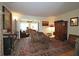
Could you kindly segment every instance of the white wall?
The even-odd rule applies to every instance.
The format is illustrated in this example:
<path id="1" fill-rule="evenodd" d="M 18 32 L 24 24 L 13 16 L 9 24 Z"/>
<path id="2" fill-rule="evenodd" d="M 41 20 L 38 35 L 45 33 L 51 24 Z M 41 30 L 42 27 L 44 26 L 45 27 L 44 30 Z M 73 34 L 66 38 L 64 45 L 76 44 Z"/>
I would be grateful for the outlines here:
<path id="1" fill-rule="evenodd" d="M 30 20 L 35 22 L 38 22 L 39 23 L 39 30 L 41 32 L 47 33 L 47 29 L 49 26 L 42 26 L 42 22 L 44 19 L 45 21 L 49 21 L 49 25 L 54 23 L 54 21 L 56 17 L 53 16 L 50 16 L 50 17 L 38 17 L 38 16 L 19 15 L 19 14 L 13 13 L 13 16 L 17 16 L 16 18 L 19 18 L 17 19 L 18 25 L 20 22 L 26 22 L 26 21 L 30 21 Z M 15 28 L 15 23 L 13 19 L 13 27 L 12 27 L 14 32 L 14 28 Z M 17 30 L 19 30 L 19 26 Z M 13 18 L 14 19 L 14 18 Z"/>
<path id="2" fill-rule="evenodd" d="M 58 16 L 56 17 L 52 16 L 48 17 L 41 17 L 33 16 L 29 16 L 25 15 L 27 16 L 23 15 L 22 17 L 19 13 L 19 17 L 20 17 L 18 21 L 22 20 L 24 21 L 27 20 L 31 20 L 39 22 L 39 31 L 46 33 L 47 31 L 48 25 L 47 27 L 45 26 L 46 27 L 42 26 L 42 20 L 46 20 L 49 21 L 49 24 L 53 24 L 55 22 L 53 21 L 60 20 L 64 20 L 68 21 L 68 34 L 74 34 L 79 35 L 79 26 L 70 26 L 70 18 L 79 16 L 79 9 L 75 10 L 74 10 L 66 13 Z M 15 16 L 17 15 L 12 15 Z M 23 19 L 24 19 L 25 20 L 23 20 Z M 13 25 L 14 25 L 14 24 L 13 23 Z M 14 30 L 14 27 L 13 28 Z"/>
<path id="3" fill-rule="evenodd" d="M 0 12 L 0 55 L 3 55 L 3 39 L 2 28 L 3 27 L 2 24 L 2 14 Z M 2 11 L 2 3 L 0 3 L 0 11 Z"/>
<path id="4" fill-rule="evenodd" d="M 19 30 L 19 23 L 29 21 L 38 22 L 39 24 L 39 31 L 43 30 L 41 28 L 41 21 L 43 18 L 44 17 L 40 17 L 30 16 L 22 16 L 18 18 L 17 21 L 17 26 L 18 24 L 17 30 Z M 13 24 L 12 28 L 14 29 L 12 29 L 14 32 L 15 26 L 15 20 L 13 20 Z M 13 16 L 15 16 L 14 14 Z"/>
<path id="5" fill-rule="evenodd" d="M 57 17 L 51 16 L 49 17 L 48 17 L 42 20 L 42 21 L 45 20 L 49 21 L 49 25 L 53 24 L 54 26 L 54 22 L 56 18 Z M 42 32 L 47 33 L 48 33 L 48 27 L 50 26 L 42 26 Z M 53 34 L 53 33 L 52 32 L 52 34 Z"/>
<path id="6" fill-rule="evenodd" d="M 70 26 L 70 18 L 75 17 L 79 17 L 79 9 L 75 10 L 74 10 L 61 15 L 56 18 L 56 20 L 63 20 L 68 21 L 68 34 L 72 34 L 79 35 L 79 26 Z M 79 19 L 77 20 L 79 21 Z M 79 23 L 79 22 L 78 22 L 78 23 Z"/>

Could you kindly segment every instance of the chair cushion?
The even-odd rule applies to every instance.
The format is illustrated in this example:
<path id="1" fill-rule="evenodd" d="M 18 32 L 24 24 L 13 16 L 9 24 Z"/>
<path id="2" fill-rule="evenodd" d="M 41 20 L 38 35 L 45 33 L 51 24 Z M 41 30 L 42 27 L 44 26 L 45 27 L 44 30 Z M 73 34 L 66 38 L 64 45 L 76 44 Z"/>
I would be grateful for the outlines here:
<path id="1" fill-rule="evenodd" d="M 75 42 L 76 38 L 76 37 L 72 35 L 69 35 L 69 37 L 68 41 L 67 41 L 70 45 L 75 46 L 76 40 Z"/>

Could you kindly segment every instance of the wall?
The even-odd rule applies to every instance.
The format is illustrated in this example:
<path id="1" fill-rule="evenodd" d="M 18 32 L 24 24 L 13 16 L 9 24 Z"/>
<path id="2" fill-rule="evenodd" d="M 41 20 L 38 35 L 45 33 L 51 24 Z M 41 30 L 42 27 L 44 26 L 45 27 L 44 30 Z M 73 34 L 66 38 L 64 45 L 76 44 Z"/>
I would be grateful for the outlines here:
<path id="1" fill-rule="evenodd" d="M 21 23 L 21 22 L 26 22 L 26 21 L 33 21 L 33 22 L 38 22 L 39 23 L 39 31 L 41 31 L 41 24 L 40 24 L 41 22 L 40 22 L 45 17 L 27 16 L 28 15 L 16 16 L 15 14 L 13 14 L 13 17 L 15 16 L 18 17 L 16 19 L 17 20 L 17 24 L 18 24 L 17 30 L 19 30 L 19 23 Z M 12 28 L 13 28 L 13 32 L 15 28 L 15 21 L 14 18 L 13 18 L 13 27 Z M 18 18 L 18 19 L 17 19 Z"/>
<path id="2" fill-rule="evenodd" d="M 74 10 L 61 15 L 56 18 L 56 20 L 63 20 L 68 21 L 68 34 L 72 34 L 79 35 L 79 26 L 70 26 L 70 18 L 75 17 L 79 17 L 79 9 L 75 10 Z M 79 22 L 79 19 L 78 20 Z"/>
<path id="3" fill-rule="evenodd" d="M 13 19 L 16 18 L 17 20 L 18 25 L 20 22 L 25 22 L 30 20 L 36 22 L 40 23 L 39 24 L 39 32 L 42 32 L 47 33 L 47 30 L 48 26 L 42 26 L 42 22 L 43 20 L 48 21 L 49 21 L 49 25 L 54 23 L 54 21 L 56 17 L 52 16 L 48 17 L 44 17 L 32 16 L 24 15 L 13 13 Z M 15 24 L 14 19 L 13 21 L 13 28 L 12 26 L 13 30 L 14 32 Z M 17 28 L 18 32 L 19 30 L 19 25 Z"/>
<path id="4" fill-rule="evenodd" d="M 2 30 L 2 12 L 1 14 L 2 10 L 2 3 L 0 3 L 0 55 L 3 55 L 3 41 Z"/>
<path id="5" fill-rule="evenodd" d="M 22 15 L 18 13 L 14 12 L 12 12 L 12 32 L 15 32 L 16 25 L 15 24 L 15 19 L 17 22 L 20 18 L 21 16 L 22 18 Z"/>
<path id="6" fill-rule="evenodd" d="M 48 17 L 42 20 L 46 20 L 49 21 L 49 25 L 53 24 L 54 26 L 54 22 L 56 18 L 55 16 L 52 16 Z M 42 32 L 47 33 L 48 33 L 48 27 L 50 26 L 42 26 Z M 53 34 L 53 33 L 52 32 L 52 34 Z"/>

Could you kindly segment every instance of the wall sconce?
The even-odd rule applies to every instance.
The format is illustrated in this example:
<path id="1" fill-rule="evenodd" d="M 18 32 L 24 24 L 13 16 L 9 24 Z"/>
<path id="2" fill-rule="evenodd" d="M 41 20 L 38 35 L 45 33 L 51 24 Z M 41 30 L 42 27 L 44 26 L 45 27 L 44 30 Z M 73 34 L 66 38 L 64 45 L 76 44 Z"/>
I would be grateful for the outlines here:
<path id="1" fill-rule="evenodd" d="M 16 19 L 16 22 L 19 18 L 20 17 L 14 16 L 13 17 L 14 22 Z"/>

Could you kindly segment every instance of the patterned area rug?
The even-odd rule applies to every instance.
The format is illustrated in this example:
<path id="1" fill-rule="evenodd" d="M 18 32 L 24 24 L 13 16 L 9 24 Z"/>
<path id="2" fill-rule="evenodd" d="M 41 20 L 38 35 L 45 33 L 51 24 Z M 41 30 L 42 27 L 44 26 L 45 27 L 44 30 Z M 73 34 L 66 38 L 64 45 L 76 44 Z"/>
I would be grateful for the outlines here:
<path id="1" fill-rule="evenodd" d="M 19 43 L 17 43 L 13 53 L 13 55 L 18 56 L 58 56 L 67 51 L 73 49 L 70 45 L 64 42 L 57 40 L 53 39 L 51 43 L 50 41 L 48 45 L 49 46 L 47 49 L 47 45 L 44 44 L 39 42 L 31 43 L 31 39 L 28 37 L 29 38 L 24 38 L 19 40 Z"/>

